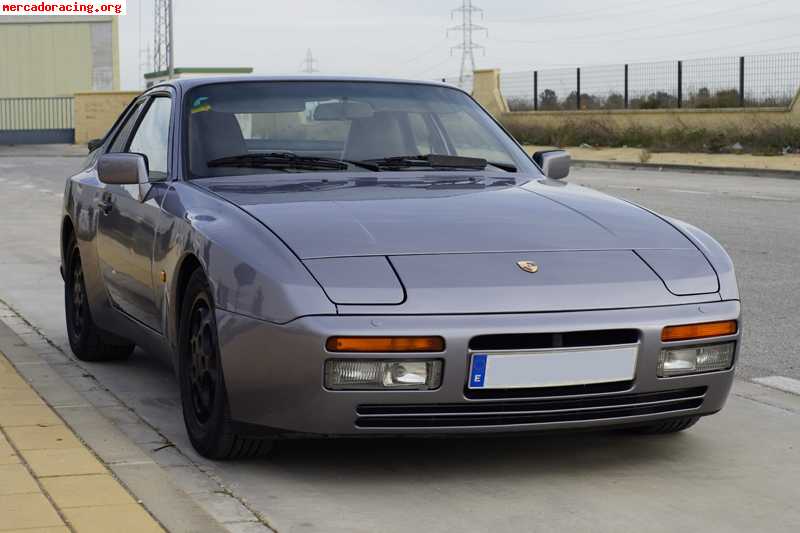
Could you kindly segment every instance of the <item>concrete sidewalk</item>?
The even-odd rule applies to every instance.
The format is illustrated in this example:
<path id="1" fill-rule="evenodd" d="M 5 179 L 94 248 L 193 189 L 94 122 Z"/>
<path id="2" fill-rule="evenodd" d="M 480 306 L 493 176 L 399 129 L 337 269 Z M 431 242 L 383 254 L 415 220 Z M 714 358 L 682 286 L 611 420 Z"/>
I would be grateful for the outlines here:
<path id="1" fill-rule="evenodd" d="M 634 165 L 639 168 L 673 168 L 677 170 L 706 170 L 722 172 L 726 170 L 735 170 L 739 173 L 764 174 L 785 174 L 796 173 L 800 178 L 800 154 L 792 154 L 780 156 L 770 156 L 746 154 L 667 153 L 653 152 L 649 153 L 649 159 L 642 161 L 640 157 L 643 151 L 641 148 L 577 147 L 564 147 L 576 162 L 586 164 L 592 163 L 606 165 Z M 525 148 L 530 154 L 542 150 L 556 149 L 557 147 L 526 145 Z"/>
<path id="2" fill-rule="evenodd" d="M 0 157 L 69 157 L 84 158 L 88 156 L 88 149 L 86 145 L 58 144 L 46 144 L 44 145 L 0 145 Z"/>
<path id="3" fill-rule="evenodd" d="M 49 531 L 74 531 L 78 533 L 125 531 L 146 533 L 164 531 L 154 518 L 143 508 L 85 445 L 75 435 L 18 373 L 5 356 L 0 351 L 0 456 L 0 531 L 20 531 L 47 527 Z"/>

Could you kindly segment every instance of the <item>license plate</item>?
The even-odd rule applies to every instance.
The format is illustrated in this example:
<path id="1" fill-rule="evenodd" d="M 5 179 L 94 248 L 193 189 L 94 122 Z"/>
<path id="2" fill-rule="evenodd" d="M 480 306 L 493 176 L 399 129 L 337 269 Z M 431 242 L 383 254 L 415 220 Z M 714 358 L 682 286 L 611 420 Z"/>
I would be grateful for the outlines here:
<path id="1" fill-rule="evenodd" d="M 629 381 L 634 378 L 638 346 L 527 351 L 474 353 L 471 359 L 469 385 L 469 389 L 496 389 L 549 387 L 604 383 L 622 381 Z"/>

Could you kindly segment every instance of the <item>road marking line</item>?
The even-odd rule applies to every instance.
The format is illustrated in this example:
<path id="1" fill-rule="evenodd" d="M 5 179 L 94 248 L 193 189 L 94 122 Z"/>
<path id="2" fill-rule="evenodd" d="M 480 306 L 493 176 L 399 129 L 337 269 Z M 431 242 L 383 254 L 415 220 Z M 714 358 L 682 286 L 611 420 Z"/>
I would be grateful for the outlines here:
<path id="1" fill-rule="evenodd" d="M 635 186 L 631 186 L 611 185 L 605 185 L 606 188 L 614 189 L 633 190 L 640 190 L 640 187 Z"/>
<path id="2" fill-rule="evenodd" d="M 673 192 L 689 194 L 702 195 L 711 195 L 714 193 L 703 191 L 690 190 L 678 189 L 667 189 L 668 191 Z"/>
<path id="3" fill-rule="evenodd" d="M 749 197 L 749 198 L 753 199 L 771 201 L 779 201 L 790 202 L 793 200 L 789 199 L 780 197 L 767 196 L 759 195 L 754 195 Z"/>
<path id="4" fill-rule="evenodd" d="M 800 395 L 800 380 L 795 379 L 782 376 L 767 376 L 769 377 L 756 378 L 752 380 L 759 384 L 793 394 Z"/>

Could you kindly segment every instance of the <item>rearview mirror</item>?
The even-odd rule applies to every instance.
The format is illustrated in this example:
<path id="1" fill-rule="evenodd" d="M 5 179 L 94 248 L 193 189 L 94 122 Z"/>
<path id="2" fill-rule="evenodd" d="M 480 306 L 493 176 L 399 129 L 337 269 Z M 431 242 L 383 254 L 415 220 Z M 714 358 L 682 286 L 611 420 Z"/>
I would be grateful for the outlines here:
<path id="1" fill-rule="evenodd" d="M 571 161 L 571 156 L 566 150 L 551 150 L 549 151 L 542 151 L 534 153 L 532 159 L 542 170 L 545 176 L 551 179 L 559 180 L 568 176 L 570 171 Z"/>
<path id="2" fill-rule="evenodd" d="M 99 180 L 105 184 L 120 185 L 134 185 L 144 183 L 148 181 L 147 159 L 144 155 L 136 153 L 113 153 L 103 155 L 99 158 L 97 168 Z"/>
<path id="3" fill-rule="evenodd" d="M 88 141 L 87 145 L 89 153 L 93 152 L 95 150 L 100 147 L 103 143 L 103 139 L 93 139 Z"/>
<path id="4" fill-rule="evenodd" d="M 366 118 L 370 118 L 374 116 L 374 109 L 370 104 L 362 102 L 348 101 L 341 101 L 339 102 L 329 102 L 318 104 L 314 111 L 313 118 L 317 121 L 331 121 L 352 120 Z"/>

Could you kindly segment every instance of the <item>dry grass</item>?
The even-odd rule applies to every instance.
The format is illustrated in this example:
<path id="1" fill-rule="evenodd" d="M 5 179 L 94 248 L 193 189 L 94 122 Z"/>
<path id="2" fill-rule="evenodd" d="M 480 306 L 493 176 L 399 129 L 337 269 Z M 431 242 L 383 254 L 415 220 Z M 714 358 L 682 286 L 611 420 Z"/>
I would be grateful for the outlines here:
<path id="1" fill-rule="evenodd" d="M 672 127 L 668 128 L 648 128 L 637 126 L 618 129 L 600 121 L 587 120 L 575 121 L 566 120 L 557 126 L 509 123 L 505 126 L 522 144 L 557 146 L 579 146 L 583 144 L 607 147 L 631 147 L 654 152 L 733 153 L 732 146 L 738 143 L 742 146 L 741 152 L 762 155 L 781 155 L 787 147 L 790 152 L 800 152 L 800 125 L 755 125 L 747 129 L 735 127 L 717 130 L 701 128 Z"/>

